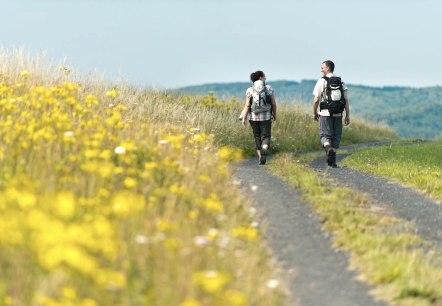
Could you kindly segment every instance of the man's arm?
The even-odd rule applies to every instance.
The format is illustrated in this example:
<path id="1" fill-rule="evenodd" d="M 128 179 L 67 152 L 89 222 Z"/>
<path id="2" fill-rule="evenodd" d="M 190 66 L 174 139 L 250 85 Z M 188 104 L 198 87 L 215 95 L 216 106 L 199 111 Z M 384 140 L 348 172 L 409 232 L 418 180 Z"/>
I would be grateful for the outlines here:
<path id="1" fill-rule="evenodd" d="M 345 120 L 345 125 L 349 125 L 350 123 L 350 112 L 349 101 L 347 93 L 347 91 L 344 91 L 344 97 L 346 102 L 345 107 L 345 113 L 346 111 Z"/>
<path id="2" fill-rule="evenodd" d="M 316 84 L 314 89 L 313 92 L 313 97 L 314 95 L 313 102 L 313 118 L 315 121 L 319 121 L 318 108 L 320 100 L 320 96 L 321 96 L 324 90 L 324 85 L 325 80 L 324 79 L 320 79 Z"/>
<path id="3" fill-rule="evenodd" d="M 319 120 L 318 110 L 317 112 L 318 109 L 319 103 L 319 97 L 315 96 L 314 95 L 313 104 L 313 118 L 316 122 L 317 121 Z"/>

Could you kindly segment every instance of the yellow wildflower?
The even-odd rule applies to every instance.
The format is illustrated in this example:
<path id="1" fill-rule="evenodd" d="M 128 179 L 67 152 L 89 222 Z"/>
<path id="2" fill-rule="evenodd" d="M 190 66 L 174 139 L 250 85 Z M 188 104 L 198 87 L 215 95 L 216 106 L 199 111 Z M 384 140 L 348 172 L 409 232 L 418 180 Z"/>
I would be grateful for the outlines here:
<path id="1" fill-rule="evenodd" d="M 114 214 L 121 217 L 125 217 L 136 214 L 143 210 L 145 205 L 145 200 L 143 196 L 127 191 L 123 191 L 118 193 L 113 197 L 112 204 L 112 210 Z"/>
<path id="2" fill-rule="evenodd" d="M 224 211 L 224 205 L 220 200 L 217 194 L 213 193 L 211 193 L 208 199 L 203 200 L 202 202 L 202 206 L 206 208 L 209 212 L 210 211 L 214 213 L 220 213 Z"/>
<path id="3" fill-rule="evenodd" d="M 115 90 L 111 90 L 106 92 L 106 96 L 114 98 L 118 95 L 118 92 Z"/>
<path id="4" fill-rule="evenodd" d="M 63 217 L 64 218 L 71 218 L 75 213 L 75 203 L 76 205 L 75 197 L 73 193 L 68 191 L 58 193 L 56 199 L 56 204 L 55 208 L 59 216 Z"/>
<path id="5" fill-rule="evenodd" d="M 30 76 L 30 72 L 26 71 L 23 71 L 19 74 L 24 78 L 28 78 Z"/>
<path id="6" fill-rule="evenodd" d="M 125 187 L 131 189 L 136 187 L 138 183 L 136 179 L 130 177 L 126 177 L 128 178 L 125 178 L 123 183 Z"/>
<path id="7" fill-rule="evenodd" d="M 256 228 L 250 227 L 238 227 L 231 230 L 231 234 L 233 237 L 247 240 L 252 241 L 256 241 L 258 238 L 258 232 Z"/>
<path id="8" fill-rule="evenodd" d="M 204 271 L 195 273 L 193 277 L 193 282 L 201 287 L 205 291 L 209 293 L 216 293 L 221 291 L 231 281 L 231 277 L 228 273 L 212 270 Z"/>
<path id="9" fill-rule="evenodd" d="M 243 152 L 242 150 L 237 148 L 228 147 L 224 146 L 226 147 L 222 147 L 218 150 L 218 154 L 222 160 L 227 161 L 238 161 L 242 159 L 243 157 Z"/>

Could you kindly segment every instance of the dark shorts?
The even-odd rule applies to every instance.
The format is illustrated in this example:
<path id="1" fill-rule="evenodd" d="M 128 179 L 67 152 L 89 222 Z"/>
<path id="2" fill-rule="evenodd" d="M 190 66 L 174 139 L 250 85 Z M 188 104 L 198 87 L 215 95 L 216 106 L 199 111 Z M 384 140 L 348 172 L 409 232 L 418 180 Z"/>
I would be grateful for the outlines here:
<path id="1" fill-rule="evenodd" d="M 252 128 L 254 137 L 255 138 L 256 150 L 260 150 L 262 149 L 262 145 L 267 144 L 269 148 L 270 146 L 271 132 L 271 120 L 261 121 L 255 121 L 249 120 L 250 124 Z"/>

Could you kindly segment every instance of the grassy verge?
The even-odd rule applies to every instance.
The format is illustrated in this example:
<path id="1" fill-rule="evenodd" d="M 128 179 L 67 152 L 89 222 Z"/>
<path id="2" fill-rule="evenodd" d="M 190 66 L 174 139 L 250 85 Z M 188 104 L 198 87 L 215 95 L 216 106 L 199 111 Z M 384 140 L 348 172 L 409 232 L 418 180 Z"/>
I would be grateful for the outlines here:
<path id="1" fill-rule="evenodd" d="M 202 132 L 211 126 L 215 132 L 222 115 L 229 113 L 220 106 L 215 112 L 192 97 L 178 97 L 159 92 L 149 92 L 125 86 L 113 86 L 94 79 L 82 79 L 66 68 L 58 69 L 18 54 L 1 54 L 0 79 L 0 287 L 0 305 L 174 305 L 187 306 L 210 305 L 282 305 L 283 294 L 272 279 L 276 277 L 266 249 L 248 211 L 248 203 L 231 182 L 227 166 L 232 160 L 241 158 L 241 150 L 214 145 L 214 137 Z"/>
<path id="2" fill-rule="evenodd" d="M 437 142 L 408 144 L 399 143 L 375 148 L 366 148 L 359 150 L 345 160 L 345 164 L 360 170 L 372 173 L 401 182 L 407 185 L 421 190 L 433 196 L 439 200 L 442 200 L 442 162 L 441 158 L 442 140 Z"/>
<path id="3" fill-rule="evenodd" d="M 375 295 L 396 305 L 440 305 L 442 301 L 442 269 L 440 265 L 440 258 L 425 252 L 420 238 L 414 234 L 411 226 L 405 222 L 389 216 L 388 211 L 381 210 L 371 204 L 369 200 L 349 189 L 338 187 L 330 179 L 320 176 L 301 161 L 289 154 L 281 154 L 272 160 L 269 166 L 276 174 L 287 181 L 294 187 L 302 191 L 307 202 L 312 204 L 324 223 L 324 229 L 334 234 L 334 246 L 345 250 L 351 253 L 351 265 L 360 271 L 365 281 L 376 286 Z"/>

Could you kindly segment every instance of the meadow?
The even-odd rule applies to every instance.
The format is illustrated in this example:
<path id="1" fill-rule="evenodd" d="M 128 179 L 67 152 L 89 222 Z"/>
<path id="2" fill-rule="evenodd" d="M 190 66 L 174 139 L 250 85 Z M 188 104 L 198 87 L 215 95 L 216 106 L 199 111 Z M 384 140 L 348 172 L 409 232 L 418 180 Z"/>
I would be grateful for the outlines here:
<path id="1" fill-rule="evenodd" d="M 284 289 L 277 269 L 261 236 L 259 225 L 254 218 L 255 212 L 246 197 L 241 195 L 230 175 L 230 166 L 253 152 L 251 130 L 241 128 L 237 118 L 242 104 L 235 100 L 219 101 L 212 95 L 197 97 L 179 95 L 106 82 L 99 77 L 78 75 L 69 67 L 52 65 L 43 58 L 20 51 L 3 51 L 0 56 L 0 231 L 0 305 L 178 305 L 182 306 L 217 305 L 283 305 Z M 274 131 L 274 152 L 311 150 L 317 147 L 317 127 L 303 110 L 282 105 Z M 362 142 L 396 137 L 390 129 L 356 121 L 352 127 L 345 130 L 347 143 Z"/>
<path id="2" fill-rule="evenodd" d="M 442 145 L 442 140 L 431 142 L 422 142 L 418 141 L 413 143 L 405 142 L 400 142 L 389 145 L 376 148 L 367 148 L 361 149 L 347 159 L 345 163 L 350 166 L 355 168 L 391 179 L 413 188 L 418 189 L 432 196 L 442 202 L 442 173 L 441 169 L 442 163 L 441 155 Z"/>

